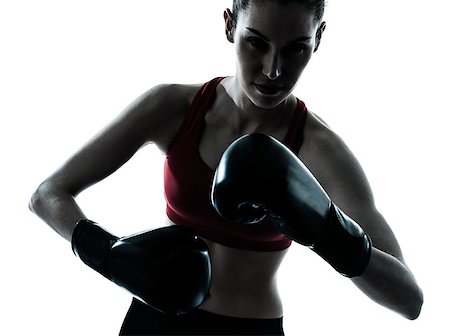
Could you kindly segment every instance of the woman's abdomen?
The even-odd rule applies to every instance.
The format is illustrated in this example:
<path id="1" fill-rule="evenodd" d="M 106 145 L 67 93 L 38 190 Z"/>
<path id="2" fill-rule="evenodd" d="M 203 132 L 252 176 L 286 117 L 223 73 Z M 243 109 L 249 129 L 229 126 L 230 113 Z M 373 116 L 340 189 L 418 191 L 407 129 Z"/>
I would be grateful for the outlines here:
<path id="1" fill-rule="evenodd" d="M 268 319 L 282 317 L 283 313 L 281 300 L 277 289 L 276 276 L 278 268 L 285 255 L 287 250 L 272 252 L 264 252 L 244 250 L 232 248 L 206 240 L 208 245 L 212 263 L 212 282 L 209 296 L 200 308 L 218 314 L 235 317 Z"/>

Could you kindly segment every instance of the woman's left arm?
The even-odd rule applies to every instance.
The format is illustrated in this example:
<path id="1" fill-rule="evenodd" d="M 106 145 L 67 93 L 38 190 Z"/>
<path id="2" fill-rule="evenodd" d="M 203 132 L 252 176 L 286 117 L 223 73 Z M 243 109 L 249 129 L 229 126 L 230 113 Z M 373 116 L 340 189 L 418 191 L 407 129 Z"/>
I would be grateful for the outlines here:
<path id="1" fill-rule="evenodd" d="M 358 288 L 376 302 L 399 313 L 409 319 L 415 319 L 419 316 L 423 300 L 423 294 L 416 281 L 413 274 L 406 264 L 396 237 L 384 218 L 376 207 L 371 189 L 363 170 L 357 160 L 342 140 L 315 116 L 311 113 L 305 133 L 305 139 L 300 156 L 302 160 L 321 184 L 335 204 L 362 227 L 370 237 L 373 245 L 369 264 L 362 275 L 351 279 Z"/>

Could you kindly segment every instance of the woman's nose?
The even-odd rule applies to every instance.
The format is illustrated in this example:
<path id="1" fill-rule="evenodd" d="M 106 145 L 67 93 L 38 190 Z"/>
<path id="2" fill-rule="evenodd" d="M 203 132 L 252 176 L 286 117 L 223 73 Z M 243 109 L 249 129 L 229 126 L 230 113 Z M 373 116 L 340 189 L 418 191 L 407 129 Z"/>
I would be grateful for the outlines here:
<path id="1" fill-rule="evenodd" d="M 264 58 L 264 62 L 262 71 L 264 75 L 270 79 L 271 80 L 273 80 L 277 78 L 281 75 L 281 66 L 280 55 L 276 52 L 272 52 L 274 53 L 268 53 Z"/>

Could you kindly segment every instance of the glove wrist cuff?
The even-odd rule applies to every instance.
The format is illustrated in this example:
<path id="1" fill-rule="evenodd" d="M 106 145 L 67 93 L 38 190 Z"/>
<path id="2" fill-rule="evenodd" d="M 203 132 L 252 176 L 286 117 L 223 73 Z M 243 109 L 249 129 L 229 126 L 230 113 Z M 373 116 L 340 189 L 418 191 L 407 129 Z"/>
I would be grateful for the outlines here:
<path id="1" fill-rule="evenodd" d="M 328 220 L 324 231 L 320 238 L 311 248 L 330 264 L 334 268 L 340 273 L 347 277 L 353 277 L 360 276 L 365 270 L 369 262 L 372 248 L 372 242 L 370 238 L 360 226 L 335 205 L 331 204 Z"/>
<path id="2" fill-rule="evenodd" d="M 111 280 L 111 276 L 109 266 L 109 256 L 112 245 L 118 240 L 118 238 L 102 228 L 96 223 L 88 219 L 84 219 L 77 222 L 72 235 L 71 243 L 73 252 L 87 265 L 107 278 Z"/>

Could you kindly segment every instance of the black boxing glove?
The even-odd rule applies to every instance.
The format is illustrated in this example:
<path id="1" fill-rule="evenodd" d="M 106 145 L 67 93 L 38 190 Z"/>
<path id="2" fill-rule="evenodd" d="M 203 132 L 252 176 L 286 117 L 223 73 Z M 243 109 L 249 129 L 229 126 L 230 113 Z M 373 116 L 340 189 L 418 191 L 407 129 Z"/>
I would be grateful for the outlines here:
<path id="1" fill-rule="evenodd" d="M 219 214 L 228 219 L 238 223 L 256 225 L 263 218 L 268 216 L 277 228 L 289 238 L 312 249 L 344 276 L 353 277 L 361 275 L 367 266 L 370 258 L 372 245 L 370 237 L 364 232 L 362 228 L 335 205 L 308 169 L 293 152 L 273 137 L 261 134 L 252 134 L 241 137 L 230 145 L 223 154 L 215 173 L 212 189 L 212 203 Z"/>
<path id="2" fill-rule="evenodd" d="M 124 288 L 141 301 L 158 310 L 166 313 L 179 314 L 185 313 L 200 306 L 208 295 L 211 278 L 211 266 L 208 249 L 206 243 L 197 237 L 190 229 L 179 226 L 171 226 L 157 229 L 122 238 L 114 236 L 90 220 L 82 220 L 77 223 L 72 236 L 72 248 L 75 254 L 87 265 L 118 285 Z"/>

